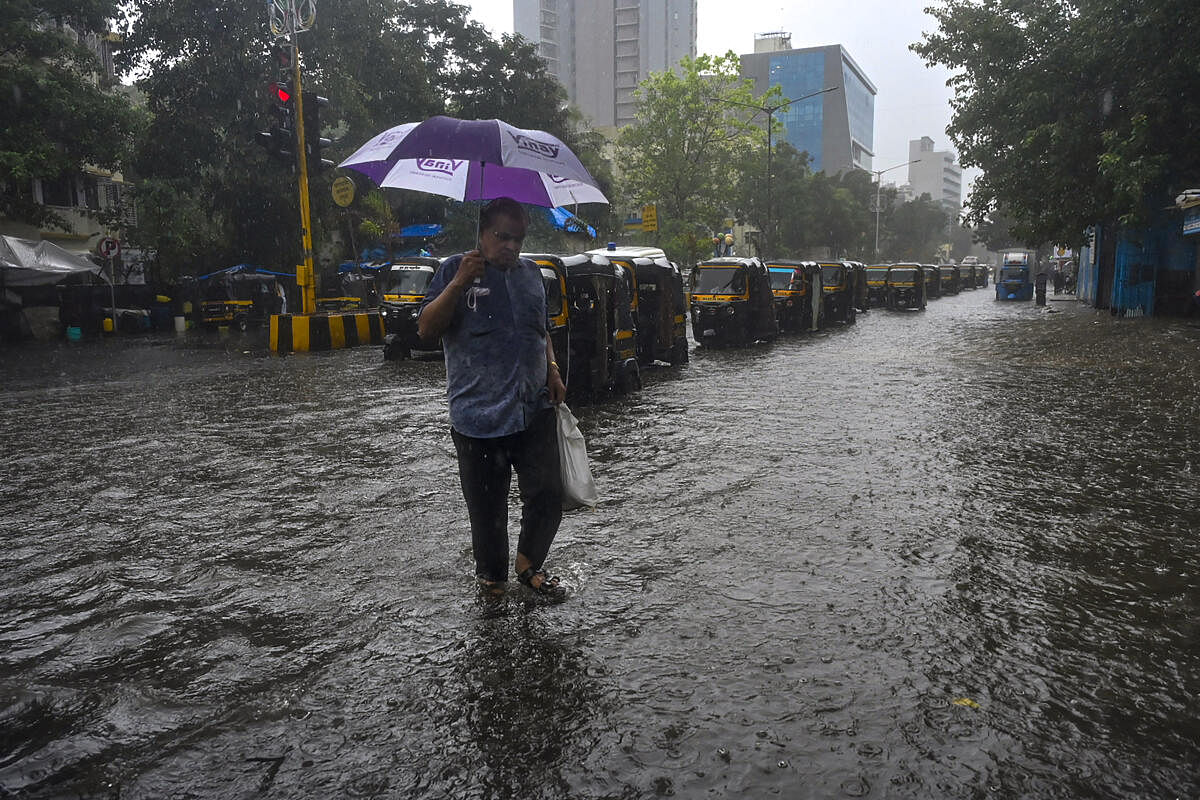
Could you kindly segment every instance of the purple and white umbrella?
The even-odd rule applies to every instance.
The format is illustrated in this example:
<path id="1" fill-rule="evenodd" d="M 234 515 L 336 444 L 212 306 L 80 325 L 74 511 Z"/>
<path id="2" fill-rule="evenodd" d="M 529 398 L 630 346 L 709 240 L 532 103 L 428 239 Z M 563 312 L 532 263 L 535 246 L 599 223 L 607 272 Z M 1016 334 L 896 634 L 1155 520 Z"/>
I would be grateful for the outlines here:
<path id="1" fill-rule="evenodd" d="M 339 165 L 362 173 L 382 187 L 399 188 L 441 195 L 461 201 L 481 201 L 506 196 L 526 204 L 548 207 L 582 203 L 609 203 L 590 174 L 565 144 L 547 132 L 516 128 L 500 120 L 463 120 L 437 115 L 421 123 L 405 123 L 377 135 Z"/>

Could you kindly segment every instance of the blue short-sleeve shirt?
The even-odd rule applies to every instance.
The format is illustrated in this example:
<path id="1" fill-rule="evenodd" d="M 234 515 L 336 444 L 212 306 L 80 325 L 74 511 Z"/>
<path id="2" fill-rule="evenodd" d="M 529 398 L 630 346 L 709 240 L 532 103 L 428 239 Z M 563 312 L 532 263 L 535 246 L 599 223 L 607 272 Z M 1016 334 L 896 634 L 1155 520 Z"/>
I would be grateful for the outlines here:
<path id="1" fill-rule="evenodd" d="M 518 265 L 507 269 L 487 263 L 484 277 L 465 291 L 458 301 L 451 322 L 442 337 L 447 373 L 447 389 L 451 422 L 456 431 L 475 438 L 493 438 L 525 431 L 538 411 L 550 407 L 547 379 L 546 336 L 547 326 L 545 287 L 539 267 L 528 259 L 520 259 Z M 463 255 L 452 256 L 443 261 L 434 275 L 422 308 L 442 293 L 455 275 Z"/>

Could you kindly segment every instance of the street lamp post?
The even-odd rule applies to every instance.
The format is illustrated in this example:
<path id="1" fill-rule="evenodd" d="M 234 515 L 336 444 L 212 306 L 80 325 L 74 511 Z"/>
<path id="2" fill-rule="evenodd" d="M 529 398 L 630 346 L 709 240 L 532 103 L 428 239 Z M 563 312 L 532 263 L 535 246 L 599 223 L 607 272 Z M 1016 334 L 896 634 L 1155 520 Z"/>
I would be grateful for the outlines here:
<path id="1" fill-rule="evenodd" d="M 881 170 L 867 170 L 875 175 L 877 186 L 877 193 L 875 215 L 875 259 L 878 263 L 880 250 L 879 245 L 879 230 L 881 195 L 881 177 L 884 173 L 919 162 L 922 159 L 916 159 Z"/>
<path id="2" fill-rule="evenodd" d="M 773 208 L 771 163 L 772 159 L 772 146 L 771 141 L 774 113 L 790 105 L 819 95 L 837 90 L 840 87 L 832 86 L 772 106 L 762 106 L 744 103 L 723 98 L 708 98 L 714 102 L 720 102 L 749 108 L 767 113 L 768 119 L 767 125 L 766 164 L 766 198 L 767 206 L 764 245 L 769 245 L 773 237 Z M 764 246 L 762 250 L 769 250 L 769 246 Z"/>

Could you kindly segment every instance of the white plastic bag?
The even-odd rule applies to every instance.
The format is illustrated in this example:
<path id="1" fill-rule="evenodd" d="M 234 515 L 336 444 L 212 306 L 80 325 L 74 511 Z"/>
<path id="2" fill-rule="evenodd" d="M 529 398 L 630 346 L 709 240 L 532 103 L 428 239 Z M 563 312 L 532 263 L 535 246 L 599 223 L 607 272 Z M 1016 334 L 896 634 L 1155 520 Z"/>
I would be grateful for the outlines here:
<path id="1" fill-rule="evenodd" d="M 577 425 L 577 421 L 565 403 L 556 405 L 558 424 L 558 442 L 563 489 L 562 507 L 565 511 L 583 507 L 594 508 L 598 501 L 598 491 L 589 467 L 585 440 Z"/>

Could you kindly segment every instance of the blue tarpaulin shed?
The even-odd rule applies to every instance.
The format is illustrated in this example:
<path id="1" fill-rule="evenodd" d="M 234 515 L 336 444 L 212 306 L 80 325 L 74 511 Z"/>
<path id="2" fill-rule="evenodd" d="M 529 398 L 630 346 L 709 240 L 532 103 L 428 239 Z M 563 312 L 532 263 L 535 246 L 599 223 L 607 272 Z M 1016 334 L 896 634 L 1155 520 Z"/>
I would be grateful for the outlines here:
<path id="1" fill-rule="evenodd" d="M 269 275 L 277 277 L 292 278 L 297 276 L 293 273 L 287 273 L 274 271 L 248 264 L 241 264 L 220 270 L 198 277 L 197 280 L 205 280 L 220 275 L 254 274 Z"/>

